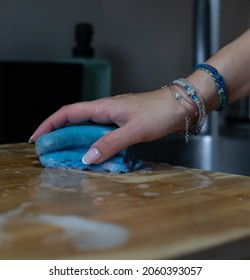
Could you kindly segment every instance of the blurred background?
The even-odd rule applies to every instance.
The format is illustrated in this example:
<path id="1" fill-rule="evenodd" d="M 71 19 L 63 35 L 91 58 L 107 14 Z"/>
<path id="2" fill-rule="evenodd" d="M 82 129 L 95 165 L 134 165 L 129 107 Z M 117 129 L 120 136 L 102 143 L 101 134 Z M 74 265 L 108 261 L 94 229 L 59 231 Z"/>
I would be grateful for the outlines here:
<path id="1" fill-rule="evenodd" d="M 66 58 L 71 56 L 71 51 L 74 44 L 74 26 L 79 22 L 91 22 L 95 29 L 93 44 L 96 50 L 96 55 L 111 60 L 113 68 L 113 76 L 112 89 L 113 93 L 134 92 L 155 89 L 176 78 L 188 74 L 192 68 L 192 47 L 194 4 L 194 0 L 72 0 L 21 0 L 0 0 L 0 59 L 21 60 L 52 60 L 58 58 Z M 248 28 L 250 21 L 250 0 L 221 0 L 220 41 L 221 46 L 231 41 Z"/>
<path id="2" fill-rule="evenodd" d="M 74 88 L 74 84 L 81 83 L 78 70 L 73 66 L 65 72 L 53 67 L 49 64 L 56 60 L 66 60 L 72 56 L 72 49 L 75 45 L 74 27 L 78 22 L 87 22 L 92 24 L 94 28 L 93 45 L 96 57 L 105 58 L 112 66 L 111 94 L 146 91 L 158 88 L 174 79 L 188 75 L 192 70 L 194 62 L 194 35 L 195 4 L 200 1 L 189 0 L 60 0 L 0 0 L 0 62 L 46 62 L 50 68 L 41 69 L 38 79 L 26 97 L 24 84 L 17 93 L 19 83 L 18 79 L 23 71 L 21 67 L 17 69 L 10 83 L 16 85 L 15 94 L 8 92 L 4 86 L 0 84 L 0 142 L 5 143 L 21 141 L 27 141 L 33 130 L 40 121 L 57 108 L 66 103 L 77 101 L 79 97 L 78 87 Z M 184 140 L 172 148 L 173 143 L 178 143 L 179 139 L 174 138 L 162 139 L 156 143 L 151 143 L 151 154 L 143 152 L 149 147 L 142 145 L 137 147 L 138 156 L 145 157 L 146 160 L 163 161 L 173 164 L 183 164 L 193 167 L 232 172 L 250 175 L 249 168 L 240 167 L 235 162 L 239 154 L 234 155 L 230 167 L 222 167 L 222 161 L 228 161 L 228 158 L 223 158 L 222 151 L 215 153 L 220 155 L 220 163 L 213 164 L 219 160 L 212 157 L 215 142 L 225 141 L 238 138 L 237 142 L 249 138 L 249 107 L 241 104 L 237 108 L 222 114 L 217 122 L 217 127 L 219 131 L 219 138 L 209 130 L 195 139 L 188 149 L 182 150 L 185 145 Z M 220 0 L 219 4 L 218 47 L 225 45 L 237 37 L 250 26 L 250 0 Z M 51 69 L 52 73 L 58 73 L 56 85 L 52 85 L 50 78 L 45 78 L 46 69 Z M 59 87 L 61 81 L 68 76 L 74 74 L 70 84 Z M 58 102 L 61 90 L 68 87 L 64 94 L 66 98 Z M 0 83 L 4 84 L 5 70 L 1 70 L 0 75 Z M 196 156 L 192 146 L 198 151 L 198 160 L 190 160 Z M 176 153 L 170 156 L 169 145 Z M 203 144 L 201 150 L 197 150 L 198 142 Z M 28 81 L 32 71 L 25 74 Z M 249 148 L 245 145 L 243 156 Z M 229 142 L 229 150 L 234 145 Z M 181 149 L 182 155 L 177 155 Z M 22 127 L 27 128 L 23 133 Z M 224 154 L 229 154 L 227 149 Z"/>

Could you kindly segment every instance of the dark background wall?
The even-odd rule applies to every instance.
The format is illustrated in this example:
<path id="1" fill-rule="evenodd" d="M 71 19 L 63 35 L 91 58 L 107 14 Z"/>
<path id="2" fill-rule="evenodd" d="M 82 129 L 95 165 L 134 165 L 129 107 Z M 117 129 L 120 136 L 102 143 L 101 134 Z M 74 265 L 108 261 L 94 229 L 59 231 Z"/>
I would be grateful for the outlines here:
<path id="1" fill-rule="evenodd" d="M 51 60 L 59 58 L 69 57 L 74 43 L 74 24 L 83 21 L 94 23 L 95 31 L 94 45 L 98 56 L 109 58 L 113 66 L 113 93 L 134 92 L 158 88 L 175 78 L 186 75 L 192 68 L 192 36 L 193 0 L 69 0 L 0 0 L 0 59 L 23 60 Z M 221 37 L 220 46 L 232 40 L 242 32 L 249 27 L 249 19 L 250 5 L 249 0 L 221 0 Z"/>

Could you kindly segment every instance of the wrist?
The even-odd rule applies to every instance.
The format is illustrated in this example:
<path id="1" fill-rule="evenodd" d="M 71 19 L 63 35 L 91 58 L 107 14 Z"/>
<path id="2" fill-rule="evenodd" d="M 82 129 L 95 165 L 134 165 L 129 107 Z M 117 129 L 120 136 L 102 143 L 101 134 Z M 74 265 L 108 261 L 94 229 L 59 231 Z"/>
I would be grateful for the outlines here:
<path id="1" fill-rule="evenodd" d="M 187 77 L 187 78 L 199 91 L 204 100 L 205 105 L 206 109 L 206 112 L 209 113 L 217 108 L 219 103 L 219 98 L 218 98 L 216 85 L 213 80 L 206 72 L 202 71 L 196 71 Z"/>
<path id="2" fill-rule="evenodd" d="M 199 115 L 198 110 L 194 101 L 192 101 L 192 98 L 188 97 L 186 94 L 178 85 L 171 84 L 168 86 L 164 86 L 163 91 L 167 98 L 173 113 L 175 114 L 171 115 L 174 122 L 173 128 L 175 129 L 171 132 L 174 133 L 178 133 L 183 132 L 185 136 L 186 142 L 188 142 L 189 136 L 189 130 L 190 132 L 192 127 L 193 128 L 199 117 Z"/>

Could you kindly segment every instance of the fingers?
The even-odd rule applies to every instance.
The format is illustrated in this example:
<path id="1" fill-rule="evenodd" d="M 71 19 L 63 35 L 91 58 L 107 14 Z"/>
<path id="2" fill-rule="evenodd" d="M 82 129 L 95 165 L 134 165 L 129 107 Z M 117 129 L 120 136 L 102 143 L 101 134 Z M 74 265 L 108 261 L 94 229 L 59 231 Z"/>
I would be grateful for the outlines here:
<path id="1" fill-rule="evenodd" d="M 138 136 L 132 126 L 126 124 L 125 126 L 117 129 L 105 135 L 92 145 L 82 160 L 84 164 L 95 164 L 100 163 L 104 161 L 130 146 L 140 141 L 140 136 Z"/>
<path id="2" fill-rule="evenodd" d="M 46 133 L 48 133 L 61 127 L 68 123 L 73 124 L 81 123 L 82 122 L 94 120 L 97 110 L 102 119 L 98 122 L 104 124 L 110 122 L 107 112 L 105 112 L 103 107 L 101 106 L 99 101 L 91 101 L 89 102 L 81 102 L 68 105 L 64 106 L 57 111 L 46 119 L 46 120 L 42 122 L 31 137 L 29 141 L 30 143 L 36 141 L 38 137 Z"/>

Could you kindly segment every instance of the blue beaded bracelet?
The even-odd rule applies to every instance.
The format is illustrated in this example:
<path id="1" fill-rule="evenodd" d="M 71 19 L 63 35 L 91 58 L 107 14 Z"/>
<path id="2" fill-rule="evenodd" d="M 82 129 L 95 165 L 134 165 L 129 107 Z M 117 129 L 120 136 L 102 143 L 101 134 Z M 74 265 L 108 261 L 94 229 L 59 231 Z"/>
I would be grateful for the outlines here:
<path id="1" fill-rule="evenodd" d="M 217 87 L 217 91 L 219 98 L 220 102 L 218 107 L 217 107 L 216 111 L 221 111 L 226 109 L 228 105 L 228 95 L 226 85 L 222 76 L 214 67 L 208 64 L 198 64 L 194 67 L 193 71 L 200 70 L 202 70 L 206 72 L 212 77 L 215 82 Z"/>

